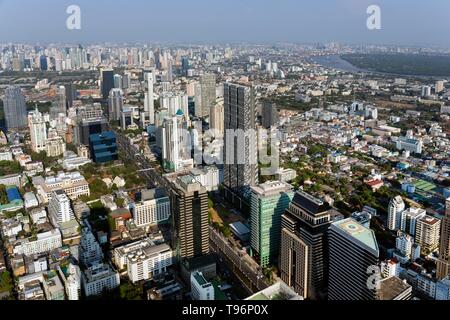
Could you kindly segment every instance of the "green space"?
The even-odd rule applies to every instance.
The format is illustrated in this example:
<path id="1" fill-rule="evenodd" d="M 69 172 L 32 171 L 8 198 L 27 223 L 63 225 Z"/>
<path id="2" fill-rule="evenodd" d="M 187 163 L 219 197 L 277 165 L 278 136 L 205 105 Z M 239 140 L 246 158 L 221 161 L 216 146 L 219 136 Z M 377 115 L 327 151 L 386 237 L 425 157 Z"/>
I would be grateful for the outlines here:
<path id="1" fill-rule="evenodd" d="M 20 173 L 22 171 L 21 170 L 19 162 L 15 161 L 0 161 L 0 176 L 2 176 Z"/>
<path id="2" fill-rule="evenodd" d="M 406 75 L 429 76 L 450 76 L 450 56 L 446 55 L 427 55 L 405 54 L 345 54 L 340 57 L 353 65 L 359 68 L 377 72 Z"/>
<path id="3" fill-rule="evenodd" d="M 7 272 L 2 272 L 0 275 L 0 293 L 4 293 L 7 292 L 11 293 L 13 289 L 14 285 L 13 280 L 10 273 L 6 271 Z"/>
<path id="4" fill-rule="evenodd" d="M 415 183 L 414 184 L 414 185 L 416 188 L 417 189 L 428 192 L 433 190 L 436 189 L 436 185 L 433 184 L 429 182 L 422 180 L 420 180 Z"/>

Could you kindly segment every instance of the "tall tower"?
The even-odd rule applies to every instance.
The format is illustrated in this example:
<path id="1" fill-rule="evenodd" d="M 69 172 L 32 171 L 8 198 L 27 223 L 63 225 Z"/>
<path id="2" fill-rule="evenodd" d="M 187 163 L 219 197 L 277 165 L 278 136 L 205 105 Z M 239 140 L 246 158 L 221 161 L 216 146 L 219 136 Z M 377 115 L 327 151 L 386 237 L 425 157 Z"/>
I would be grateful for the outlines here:
<path id="1" fill-rule="evenodd" d="M 288 207 L 294 195 L 292 188 L 289 184 L 277 181 L 272 181 L 252 187 L 251 206 L 251 246 L 259 255 L 261 267 L 265 267 L 274 262 L 279 255 L 280 246 L 281 224 L 281 216 Z"/>
<path id="2" fill-rule="evenodd" d="M 58 113 L 62 114 L 66 114 L 67 105 L 66 92 L 66 88 L 63 86 L 59 86 L 56 93 L 57 95 L 57 109 Z"/>
<path id="3" fill-rule="evenodd" d="M 209 117 L 210 108 L 215 105 L 216 97 L 216 76 L 213 74 L 204 74 L 200 76 L 200 80 L 198 85 L 196 89 L 196 104 L 195 113 L 197 117 Z"/>
<path id="4" fill-rule="evenodd" d="M 440 248 L 439 253 L 439 259 L 437 265 L 437 276 L 439 280 L 446 278 L 450 273 L 450 197 L 446 201 L 446 212 L 444 217 L 441 223 Z"/>
<path id="5" fill-rule="evenodd" d="M 41 112 L 40 113 L 37 107 L 34 111 L 30 112 L 28 116 L 28 126 L 30 131 L 31 141 L 31 146 L 33 151 L 37 153 L 46 150 L 45 144 L 47 139 L 47 131 L 46 122 Z"/>
<path id="6" fill-rule="evenodd" d="M 282 217 L 281 224 L 282 231 L 281 238 L 280 269 L 281 275 L 281 279 L 293 288 L 297 293 L 309 298 L 319 300 L 326 298 L 326 294 L 328 282 L 328 239 L 327 235 L 329 227 L 333 221 L 341 219 L 342 215 L 338 212 L 332 209 L 328 203 L 318 198 L 312 196 L 300 190 L 295 194 L 289 207 Z"/>
<path id="7" fill-rule="evenodd" d="M 209 254 L 209 236 L 208 213 L 208 199 L 207 190 L 190 175 L 179 177 L 173 184 L 172 192 L 173 224 L 174 229 L 173 248 L 175 248 L 177 256 L 180 261 L 186 259 L 194 258 Z"/>
<path id="8" fill-rule="evenodd" d="M 146 98 L 147 96 L 146 102 L 144 108 L 145 115 L 148 119 L 150 124 L 155 124 L 155 118 L 154 97 L 154 78 L 153 71 L 151 71 L 146 74 L 147 86 L 147 93 Z"/>
<path id="9" fill-rule="evenodd" d="M 377 300 L 377 288 L 370 278 L 372 275 L 371 268 L 377 268 L 379 261 L 379 248 L 373 231 L 361 225 L 351 218 L 333 223 L 330 228 L 329 235 L 329 250 L 330 254 L 329 269 L 329 281 L 328 296 L 329 300 Z"/>
<path id="10" fill-rule="evenodd" d="M 6 89 L 5 94 L 3 101 L 4 105 L 4 110 L 6 125 L 7 129 L 14 129 L 25 128 L 27 125 L 27 115 L 25 98 L 22 93 L 20 87 L 15 86 L 11 86 Z"/>
<path id="11" fill-rule="evenodd" d="M 401 196 L 397 196 L 391 200 L 389 204 L 388 211 L 388 229 L 393 231 L 401 228 L 401 221 L 402 213 L 405 209 L 405 204 Z"/>
<path id="12" fill-rule="evenodd" d="M 113 89 L 110 91 L 109 98 L 108 106 L 109 120 L 112 121 L 116 121 L 120 120 L 120 111 L 122 110 L 124 102 L 123 91 L 120 89 Z"/>
<path id="13" fill-rule="evenodd" d="M 255 95 L 253 86 L 247 86 L 236 84 L 224 83 L 224 128 L 225 132 L 224 155 L 224 177 L 225 195 L 227 199 L 241 209 L 248 203 L 251 193 L 250 187 L 258 184 L 258 162 L 256 134 L 256 124 L 257 114 L 255 104 Z"/>
<path id="14" fill-rule="evenodd" d="M 103 99 L 106 100 L 108 99 L 110 92 L 114 87 L 114 71 L 111 69 L 101 69 L 100 73 L 101 77 L 101 91 Z"/>
<path id="15" fill-rule="evenodd" d="M 221 104 L 216 104 L 210 108 L 210 117 L 209 121 L 210 129 L 215 130 L 218 137 L 223 137 L 224 135 L 224 106 Z"/>

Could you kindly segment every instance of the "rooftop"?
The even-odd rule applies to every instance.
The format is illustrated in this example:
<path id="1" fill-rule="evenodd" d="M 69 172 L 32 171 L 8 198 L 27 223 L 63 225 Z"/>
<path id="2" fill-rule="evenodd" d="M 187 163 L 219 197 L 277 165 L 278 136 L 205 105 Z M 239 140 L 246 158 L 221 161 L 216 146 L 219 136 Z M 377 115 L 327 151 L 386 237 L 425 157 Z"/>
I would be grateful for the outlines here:
<path id="1" fill-rule="evenodd" d="M 381 300 L 394 300 L 400 295 L 406 291 L 411 290 L 411 286 L 403 281 L 399 278 L 395 276 L 393 276 L 388 278 L 384 279 L 380 282 L 380 288 L 378 291 L 378 299 Z"/>
<path id="2" fill-rule="evenodd" d="M 375 253 L 379 256 L 379 250 L 377 241 L 375 235 L 373 231 L 359 224 L 356 220 L 351 218 L 339 221 L 332 224 L 332 228 L 336 228 L 340 231 L 344 233 L 352 238 L 358 243 L 362 245 Z"/>

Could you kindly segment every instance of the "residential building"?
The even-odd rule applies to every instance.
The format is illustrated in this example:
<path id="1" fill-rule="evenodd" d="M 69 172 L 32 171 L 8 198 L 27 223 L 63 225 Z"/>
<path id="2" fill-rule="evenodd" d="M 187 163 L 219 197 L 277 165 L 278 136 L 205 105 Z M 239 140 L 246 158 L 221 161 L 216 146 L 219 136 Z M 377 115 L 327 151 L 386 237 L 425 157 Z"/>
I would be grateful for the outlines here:
<path id="1" fill-rule="evenodd" d="M 110 121 L 119 121 L 120 119 L 120 112 L 122 111 L 124 103 L 124 99 L 123 92 L 121 89 L 112 89 L 109 94 L 108 109 L 108 113 Z"/>
<path id="2" fill-rule="evenodd" d="M 55 226 L 59 226 L 64 223 L 68 222 L 75 219 L 74 213 L 71 207 L 71 203 L 69 199 L 63 190 L 56 190 L 52 192 L 52 196 L 50 200 L 48 205 L 49 215 L 52 222 Z"/>
<path id="3" fill-rule="evenodd" d="M 9 86 L 5 91 L 5 95 L 3 99 L 4 112 L 5 118 L 6 126 L 8 130 L 14 129 L 18 129 L 27 127 L 27 114 L 25 97 L 22 93 L 21 88 L 17 86 Z"/>
<path id="4" fill-rule="evenodd" d="M 442 220 L 441 225 L 441 233 L 439 253 L 439 259 L 437 265 L 437 277 L 441 280 L 447 277 L 450 273 L 450 197 L 446 201 L 446 208 L 445 215 Z"/>
<path id="5" fill-rule="evenodd" d="M 39 153 L 45 150 L 45 145 L 47 138 L 47 128 L 45 119 L 42 114 L 37 108 L 30 112 L 28 116 L 28 126 L 30 131 L 31 143 L 31 147 L 34 152 Z"/>
<path id="6" fill-rule="evenodd" d="M 291 186 L 285 183 L 277 181 L 272 181 L 252 187 L 251 204 L 251 215 L 250 219 L 251 233 L 251 245 L 253 250 L 258 253 L 261 267 L 266 267 L 278 258 L 280 247 L 281 225 L 281 216 L 289 206 L 294 194 Z"/>
<path id="7" fill-rule="evenodd" d="M 120 276 L 118 272 L 113 270 L 111 266 L 107 264 L 100 263 L 92 266 L 83 272 L 82 277 L 82 287 L 84 291 L 85 296 L 89 297 L 92 296 L 97 296 L 102 294 L 106 291 L 110 291 L 116 289 L 120 284 Z"/>
<path id="8" fill-rule="evenodd" d="M 420 245 L 425 254 L 429 253 L 435 250 L 439 247 L 440 236 L 441 222 L 440 220 L 430 216 L 425 216 L 417 221 L 415 239 L 416 243 Z"/>
<path id="9" fill-rule="evenodd" d="M 416 228 L 417 222 L 421 219 L 426 216 L 426 212 L 424 209 L 416 208 L 411 207 L 401 213 L 401 230 L 411 235 L 411 236 L 415 236 L 416 232 Z"/>
<path id="10" fill-rule="evenodd" d="M 37 254 L 49 252 L 62 246 L 62 237 L 59 229 L 53 229 L 53 230 L 43 233 L 38 234 L 34 237 L 19 240 L 14 243 L 14 254 L 18 255 L 22 254 L 27 256 Z"/>
<path id="11" fill-rule="evenodd" d="M 402 199 L 401 196 L 397 196 L 391 200 L 389 204 L 388 211 L 388 229 L 393 231 L 401 229 L 402 213 L 405 209 L 405 204 Z"/>

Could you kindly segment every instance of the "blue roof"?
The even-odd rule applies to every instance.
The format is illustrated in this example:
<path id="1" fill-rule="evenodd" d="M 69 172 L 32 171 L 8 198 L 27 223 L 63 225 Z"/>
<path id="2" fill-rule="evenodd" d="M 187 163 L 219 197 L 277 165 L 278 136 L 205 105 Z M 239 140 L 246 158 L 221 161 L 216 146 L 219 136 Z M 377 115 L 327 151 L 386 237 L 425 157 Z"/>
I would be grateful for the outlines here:
<path id="1" fill-rule="evenodd" d="M 22 199 L 18 190 L 17 187 L 11 187 L 13 186 L 6 188 L 7 195 L 9 202 L 12 202 L 16 200 L 22 200 Z"/>
<path id="2" fill-rule="evenodd" d="M 178 109 L 177 113 L 176 111 L 176 116 L 184 116 L 184 112 L 180 109 Z"/>
<path id="3" fill-rule="evenodd" d="M 107 131 L 99 134 L 94 134 L 90 135 L 90 140 L 91 142 L 95 142 L 100 141 L 104 139 L 115 139 L 116 137 L 115 133 L 111 131 Z"/>

